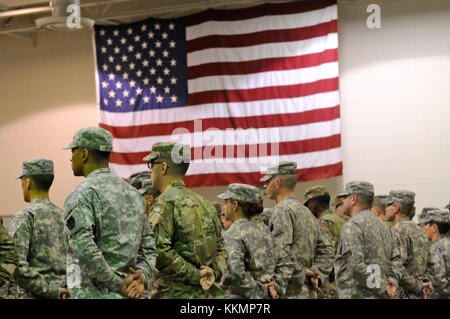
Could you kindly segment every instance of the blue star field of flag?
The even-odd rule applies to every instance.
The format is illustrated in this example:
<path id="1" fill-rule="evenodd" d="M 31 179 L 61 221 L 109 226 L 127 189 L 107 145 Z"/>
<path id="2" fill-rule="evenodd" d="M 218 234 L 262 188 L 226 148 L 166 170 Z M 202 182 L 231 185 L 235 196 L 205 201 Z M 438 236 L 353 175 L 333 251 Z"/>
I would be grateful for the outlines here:
<path id="1" fill-rule="evenodd" d="M 143 21 L 125 25 L 111 26 L 95 26 L 95 34 L 97 61 L 97 70 L 99 77 L 100 109 L 112 112 L 125 112 L 186 106 L 188 101 L 185 28 L 183 19 L 160 20 L 151 18 Z"/>

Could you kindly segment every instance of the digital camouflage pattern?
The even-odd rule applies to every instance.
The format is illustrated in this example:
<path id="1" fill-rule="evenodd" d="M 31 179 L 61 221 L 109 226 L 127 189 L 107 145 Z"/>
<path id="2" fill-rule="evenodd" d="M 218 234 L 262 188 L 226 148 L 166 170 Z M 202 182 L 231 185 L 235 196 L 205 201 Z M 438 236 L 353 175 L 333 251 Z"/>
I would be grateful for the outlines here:
<path id="1" fill-rule="evenodd" d="M 388 197 L 382 200 L 382 204 L 383 203 L 388 206 L 394 203 L 402 203 L 407 204 L 414 205 L 415 201 L 415 193 L 407 190 L 392 190 L 391 192 L 390 190 Z"/>
<path id="2" fill-rule="evenodd" d="M 0 297 L 7 296 L 8 294 L 8 288 L 13 275 L 19 262 L 18 255 L 13 242 L 8 233 L 4 227 L 2 223 L 0 223 Z"/>
<path id="3" fill-rule="evenodd" d="M 217 283 L 222 276 L 226 265 L 226 253 L 223 247 L 223 240 L 220 223 L 215 208 L 212 203 L 186 187 L 182 180 L 169 184 L 161 195 L 157 199 L 149 218 L 153 226 L 158 252 L 158 256 L 156 266 L 159 271 L 160 281 L 164 284 L 159 287 L 159 297 L 166 298 L 197 298 L 224 297 L 224 293 L 215 285 L 206 294 L 202 289 L 199 282 L 200 278 L 200 266 L 209 266 L 213 271 Z"/>
<path id="4" fill-rule="evenodd" d="M 107 130 L 99 127 L 86 127 L 80 129 L 74 134 L 72 142 L 62 148 L 65 149 L 72 149 L 77 147 L 81 147 L 104 152 L 112 152 L 112 145 L 113 137 L 111 133 Z"/>
<path id="5" fill-rule="evenodd" d="M 426 216 L 421 217 L 420 221 L 423 223 L 434 222 L 442 223 L 446 223 L 450 224 L 450 214 L 449 210 L 443 209 L 431 209 L 424 215 Z"/>
<path id="6" fill-rule="evenodd" d="M 317 185 L 307 189 L 304 196 L 304 200 L 303 204 L 306 205 L 307 202 L 311 199 L 312 199 L 326 195 L 330 196 L 330 195 L 326 187 L 322 185 Z"/>
<path id="7" fill-rule="evenodd" d="M 251 219 L 243 218 L 233 222 L 231 228 L 225 232 L 224 239 L 224 246 L 227 252 L 227 276 L 224 280 L 224 288 L 226 292 L 227 298 L 246 298 L 255 299 L 268 298 L 268 290 L 264 285 L 268 280 L 272 280 L 276 263 L 275 248 L 271 234 L 265 225 L 262 225 Z"/>
<path id="8" fill-rule="evenodd" d="M 143 273 L 145 285 L 151 276 L 155 263 L 157 253 L 155 243 L 145 211 L 145 205 L 142 197 L 137 190 L 118 177 L 112 174 L 108 168 L 100 168 L 93 171 L 70 193 L 65 202 L 64 207 L 65 229 L 68 237 L 69 247 L 67 262 L 67 283 L 73 299 L 96 298 L 124 298 L 119 293 L 121 286 L 121 279 L 129 274 L 129 266 Z"/>
<path id="9" fill-rule="evenodd" d="M 17 213 L 12 220 L 10 227 L 10 235 L 13 240 L 18 253 L 20 262 L 16 272 L 14 282 L 10 290 L 10 294 L 16 297 L 33 298 L 46 298 L 57 299 L 59 296 L 59 289 L 66 287 L 66 264 L 67 244 L 64 237 L 64 229 L 63 210 L 51 202 L 48 197 L 40 197 L 34 199 L 28 206 Z"/>
<path id="10" fill-rule="evenodd" d="M 352 194 L 358 194 L 369 195 L 374 196 L 374 188 L 372 184 L 368 182 L 364 181 L 353 181 L 346 184 L 345 189 L 344 191 L 338 194 L 338 197 L 345 197 Z"/>
<path id="11" fill-rule="evenodd" d="M 334 250 L 335 252 L 339 243 L 339 239 L 340 233 L 346 221 L 335 214 L 330 208 L 323 212 L 323 213 L 318 220 L 320 225 L 324 231 L 328 236 L 329 240 L 333 243 Z M 336 288 L 334 274 L 333 269 L 330 273 L 329 277 L 323 284 L 321 290 L 322 292 L 318 294 L 318 298 L 331 299 L 338 299 L 338 293 Z"/>
<path id="12" fill-rule="evenodd" d="M 391 232 L 384 222 L 371 213 L 367 208 L 356 213 L 344 226 L 341 231 L 339 243 L 335 259 L 335 270 L 336 284 L 340 299 L 357 298 L 384 298 L 385 290 L 387 286 L 387 278 L 391 277 L 397 281 L 398 275 L 395 271 L 396 266 L 399 262 L 399 255 L 394 246 Z M 370 288 L 368 282 L 372 273 L 368 269 L 368 265 L 378 265 L 380 270 L 380 288 Z"/>
<path id="13" fill-rule="evenodd" d="M 286 285 L 286 292 L 285 297 L 290 298 L 315 298 L 316 294 L 312 287 L 304 284 L 306 269 L 317 270 L 319 273 L 322 284 L 326 280 L 333 266 L 333 261 L 334 253 L 332 244 L 324 233 L 317 220 L 309 210 L 299 201 L 293 196 L 287 196 L 274 206 L 269 223 L 269 229 L 274 237 L 276 247 L 291 259 L 293 267 L 290 271 L 281 275 Z"/>
<path id="14" fill-rule="evenodd" d="M 35 160 L 28 161 L 24 161 L 22 164 L 22 170 L 21 174 L 16 178 L 19 179 L 26 175 L 54 175 L 54 168 L 53 161 L 46 159 L 33 159 Z"/>
<path id="15" fill-rule="evenodd" d="M 427 281 L 431 281 L 432 266 L 429 249 L 430 247 L 426 233 L 422 228 L 404 216 L 391 230 L 394 242 L 400 254 L 400 263 L 397 270 L 400 275 L 398 285 L 397 296 L 399 299 L 406 298 L 421 298 L 422 288 L 422 282 Z"/>
<path id="16" fill-rule="evenodd" d="M 135 173 L 129 176 L 128 181 L 128 183 L 138 189 L 142 186 L 142 182 L 145 180 L 147 180 L 151 179 L 151 175 L 149 171 L 147 170 L 145 171 L 143 171 Z"/>
<path id="17" fill-rule="evenodd" d="M 152 144 L 152 151 L 150 154 L 143 158 L 143 162 L 151 162 L 159 158 L 162 161 L 166 161 L 178 164 L 182 162 L 186 163 L 190 163 L 190 146 L 186 144 L 183 144 L 171 142 L 161 142 Z"/>
<path id="18" fill-rule="evenodd" d="M 261 178 L 259 182 L 266 182 L 268 181 L 275 176 L 282 175 L 286 175 L 297 174 L 297 163 L 295 162 L 281 162 L 267 168 L 266 175 Z"/>
<path id="19" fill-rule="evenodd" d="M 228 187 L 226 192 L 216 196 L 220 199 L 226 200 L 228 199 L 260 205 L 263 201 L 263 192 L 259 189 L 253 186 L 247 184 L 235 183 L 231 183 Z"/>
<path id="20" fill-rule="evenodd" d="M 450 299 L 450 241 L 445 235 L 441 235 L 441 237 L 431 244 L 430 251 L 431 258 L 433 265 L 433 277 L 432 284 L 433 288 L 431 298 L 440 299 Z"/>

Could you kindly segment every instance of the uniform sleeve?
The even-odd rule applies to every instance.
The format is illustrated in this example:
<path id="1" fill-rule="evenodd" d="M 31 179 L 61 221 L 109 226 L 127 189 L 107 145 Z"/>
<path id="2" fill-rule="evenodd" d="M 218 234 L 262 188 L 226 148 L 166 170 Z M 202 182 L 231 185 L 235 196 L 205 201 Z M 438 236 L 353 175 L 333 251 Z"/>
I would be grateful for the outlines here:
<path id="1" fill-rule="evenodd" d="M 8 285 L 14 273 L 19 262 L 18 254 L 15 248 L 12 240 L 8 234 L 6 230 L 2 224 L 0 224 L 0 296 L 3 296 L 7 295 L 7 291 Z"/>
<path id="2" fill-rule="evenodd" d="M 136 269 L 140 270 L 143 274 L 145 286 L 148 282 L 152 275 L 152 272 L 155 266 L 158 253 L 157 252 L 153 231 L 151 230 L 150 223 L 147 218 L 145 218 L 142 235 L 141 237 L 141 241 L 138 253 Z"/>
<path id="3" fill-rule="evenodd" d="M 212 217 L 217 219 L 214 223 L 216 229 L 217 243 L 216 259 L 212 262 L 210 266 L 213 270 L 216 282 L 220 280 L 224 273 L 226 265 L 227 259 L 227 253 L 224 247 L 224 238 L 223 238 L 219 220 L 217 216 L 216 215 Z"/>
<path id="4" fill-rule="evenodd" d="M 334 247 L 331 240 L 329 240 L 328 236 L 317 223 L 317 230 L 318 236 L 316 244 L 314 262 L 310 269 L 319 272 L 320 279 L 322 284 L 328 279 L 328 276 L 333 268 L 334 254 Z"/>
<path id="5" fill-rule="evenodd" d="M 175 279 L 191 283 L 191 284 L 200 285 L 200 270 L 184 259 L 173 249 L 172 240 L 174 235 L 175 227 L 174 228 L 173 213 L 174 207 L 172 203 L 166 202 L 162 204 L 158 204 L 159 208 L 153 210 L 151 216 L 151 220 L 153 227 L 158 255 L 156 265 L 157 269 L 163 274 Z"/>
<path id="6" fill-rule="evenodd" d="M 297 263 L 293 254 L 292 248 L 293 228 L 292 221 L 289 215 L 289 210 L 283 210 L 277 207 L 273 212 L 269 224 L 269 229 L 273 236 L 275 250 L 279 252 L 273 278 L 276 285 L 277 293 L 283 295 L 288 284 L 291 280 L 296 266 L 303 268 L 299 270 L 299 274 L 303 273 L 303 278 L 298 278 L 298 285 L 302 285 L 304 281 L 304 273 L 305 275 L 304 267 L 301 263 Z"/>
<path id="7" fill-rule="evenodd" d="M 399 280 L 398 284 L 409 292 L 416 294 L 421 294 L 422 286 L 422 282 L 413 276 L 409 274 L 404 265 L 405 265 L 408 258 L 408 239 L 403 235 L 400 232 L 397 228 L 393 228 L 392 233 L 394 244 L 397 247 L 400 259 L 398 263 L 396 263 L 397 267 L 398 274 Z"/>
<path id="8" fill-rule="evenodd" d="M 432 245 L 430 251 L 431 258 L 433 265 L 433 275 L 432 286 L 434 291 L 433 295 L 443 296 L 445 291 L 449 285 L 448 277 L 447 279 L 446 274 L 446 268 L 444 256 L 444 252 L 440 249 L 434 245 Z"/>
<path id="9" fill-rule="evenodd" d="M 232 292 L 244 298 L 263 298 L 266 296 L 267 288 L 260 282 L 254 279 L 252 275 L 246 270 L 244 261 L 245 253 L 245 247 L 243 243 L 240 239 L 227 236 L 225 245 L 227 250 L 228 256 L 227 263 L 230 271 L 229 275 L 232 279 L 230 284 Z"/>
<path id="10" fill-rule="evenodd" d="M 12 222 L 11 229 L 11 235 L 17 250 L 19 257 L 19 264 L 15 276 L 15 280 L 19 286 L 31 294 L 43 298 L 57 299 L 59 296 L 59 284 L 55 282 L 46 280 L 44 276 L 30 266 L 28 262 L 29 249 L 33 232 L 34 218 L 32 214 L 25 211 L 22 211 L 15 216 Z"/>
<path id="11" fill-rule="evenodd" d="M 72 210 L 67 212 L 65 221 L 69 234 L 69 245 L 79 257 L 79 262 L 80 266 L 87 275 L 91 279 L 101 283 L 112 291 L 117 292 L 121 290 L 121 278 L 114 272 L 106 261 L 94 240 L 94 223 L 93 214 L 95 209 L 90 202 L 92 202 L 89 198 L 94 196 L 93 190 L 89 190 L 80 193 L 75 206 Z"/>

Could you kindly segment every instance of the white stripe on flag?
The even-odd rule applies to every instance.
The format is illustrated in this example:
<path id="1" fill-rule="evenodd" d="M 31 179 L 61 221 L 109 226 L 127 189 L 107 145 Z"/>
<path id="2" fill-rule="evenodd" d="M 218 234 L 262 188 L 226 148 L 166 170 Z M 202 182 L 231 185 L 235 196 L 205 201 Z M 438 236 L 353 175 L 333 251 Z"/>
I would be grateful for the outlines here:
<path id="1" fill-rule="evenodd" d="M 331 6 L 317 10 L 305 12 L 285 15 L 279 15 L 275 18 L 272 16 L 265 16 L 243 20 L 233 21 L 209 21 L 199 24 L 186 27 L 186 40 L 190 40 L 211 35 L 225 35 L 244 34 L 264 31 L 269 30 L 278 30 L 298 28 L 311 26 L 337 19 L 337 8 L 336 4 Z"/>
<path id="2" fill-rule="evenodd" d="M 252 46 L 236 48 L 214 48 L 191 52 L 187 54 L 187 63 L 188 67 L 207 63 L 228 62 L 237 62 L 283 57 L 292 57 L 322 52 L 329 49 L 336 49 L 338 46 L 338 37 L 337 33 L 329 33 L 328 35 L 304 40 L 256 45 Z"/>
<path id="3" fill-rule="evenodd" d="M 181 128 L 180 133 L 176 134 L 161 136 L 154 136 L 134 138 L 114 138 L 113 143 L 113 151 L 120 153 L 144 152 L 149 150 L 154 143 L 161 142 L 177 142 L 185 144 L 189 144 L 193 147 L 197 147 L 219 145 L 231 145 L 254 144 L 273 143 L 306 140 L 331 136 L 336 134 L 340 134 L 340 118 L 335 120 L 292 126 L 275 127 L 241 130 L 243 129 L 235 129 L 219 130 L 209 129 L 203 132 L 187 133 L 183 133 Z"/>

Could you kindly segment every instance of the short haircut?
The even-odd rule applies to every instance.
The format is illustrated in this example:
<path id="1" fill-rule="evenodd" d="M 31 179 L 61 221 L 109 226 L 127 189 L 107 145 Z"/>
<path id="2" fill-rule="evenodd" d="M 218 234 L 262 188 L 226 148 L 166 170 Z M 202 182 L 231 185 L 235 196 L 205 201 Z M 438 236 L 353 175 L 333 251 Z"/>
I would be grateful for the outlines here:
<path id="1" fill-rule="evenodd" d="M 431 225 L 436 224 L 437 227 L 440 234 L 442 235 L 446 235 L 448 232 L 450 228 L 450 223 L 444 223 L 440 222 L 431 221 L 426 223 L 426 224 Z"/>
<path id="2" fill-rule="evenodd" d="M 153 196 L 154 200 L 155 199 L 162 193 L 159 190 L 154 187 L 150 187 L 149 190 L 148 188 L 145 194 L 147 194 Z"/>
<path id="3" fill-rule="evenodd" d="M 404 203 L 398 202 L 394 202 L 397 204 L 398 204 L 400 212 L 404 215 L 408 217 L 409 217 L 413 208 L 414 204 Z"/>
<path id="4" fill-rule="evenodd" d="M 108 152 L 105 152 L 88 148 L 89 153 L 93 158 L 96 162 L 102 162 L 109 161 L 110 155 L 112 153 Z"/>
<path id="5" fill-rule="evenodd" d="M 386 209 L 386 204 L 385 204 L 382 202 L 380 197 L 375 197 L 372 204 L 372 207 L 378 207 L 380 210 L 385 211 Z"/>
<path id="6" fill-rule="evenodd" d="M 281 182 L 282 186 L 290 190 L 294 190 L 298 180 L 298 178 L 297 174 L 292 174 L 288 175 L 279 175 L 275 177 L 278 178 L 279 178 Z"/>
<path id="7" fill-rule="evenodd" d="M 364 194 L 354 194 L 358 196 L 358 200 L 360 203 L 360 204 L 369 208 L 373 206 L 372 205 L 374 199 L 374 195 Z"/>
<path id="8" fill-rule="evenodd" d="M 164 162 L 166 162 L 169 168 L 168 169 L 168 170 L 171 174 L 179 177 L 181 176 L 185 176 L 186 173 L 189 167 L 189 164 L 191 163 L 185 163 L 184 161 L 180 162 L 182 163 L 176 164 L 169 160 L 164 160 Z"/>
<path id="9" fill-rule="evenodd" d="M 309 200 L 314 201 L 321 207 L 329 207 L 330 200 L 330 196 L 329 194 L 325 194 L 311 199 Z"/>
<path id="10" fill-rule="evenodd" d="M 52 174 L 38 174 L 34 175 L 27 175 L 24 177 L 30 178 L 37 189 L 43 191 L 48 191 L 50 188 L 52 184 L 54 179 L 54 175 Z"/>

